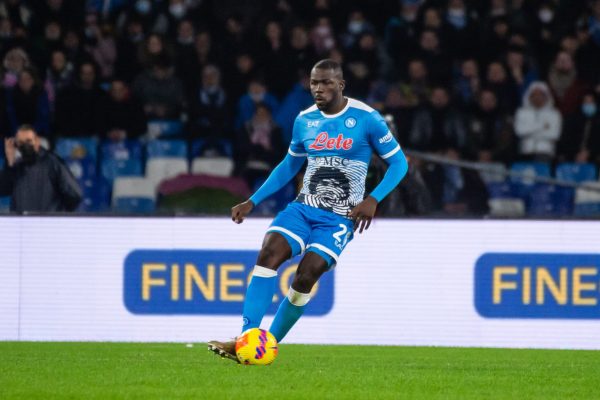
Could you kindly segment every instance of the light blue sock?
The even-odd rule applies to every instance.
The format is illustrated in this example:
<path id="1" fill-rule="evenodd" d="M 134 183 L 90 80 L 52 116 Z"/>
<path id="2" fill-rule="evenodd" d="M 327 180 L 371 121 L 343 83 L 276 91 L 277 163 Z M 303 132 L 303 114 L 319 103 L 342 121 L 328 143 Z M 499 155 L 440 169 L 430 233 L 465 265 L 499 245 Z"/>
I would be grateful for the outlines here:
<path id="1" fill-rule="evenodd" d="M 287 297 L 283 300 L 278 309 L 269 331 L 274 335 L 278 342 L 280 342 L 303 314 L 306 304 L 310 299 L 310 294 L 300 293 L 290 287 Z"/>
<path id="2" fill-rule="evenodd" d="M 248 329 L 254 328 L 258 328 L 265 314 L 272 302 L 272 299 L 276 289 L 277 281 L 277 272 L 273 270 L 256 265 L 254 269 L 250 283 L 246 292 L 242 315 L 243 321 L 242 332 Z"/>

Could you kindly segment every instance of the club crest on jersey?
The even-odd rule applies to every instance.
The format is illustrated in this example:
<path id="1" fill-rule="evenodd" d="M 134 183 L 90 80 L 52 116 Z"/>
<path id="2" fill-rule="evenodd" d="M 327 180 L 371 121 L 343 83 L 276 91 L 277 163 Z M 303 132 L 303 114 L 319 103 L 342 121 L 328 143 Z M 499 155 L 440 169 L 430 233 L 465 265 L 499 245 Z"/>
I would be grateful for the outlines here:
<path id="1" fill-rule="evenodd" d="M 341 150 L 339 149 L 348 150 L 352 147 L 353 139 L 349 138 L 344 138 L 341 133 L 336 137 L 330 138 L 327 132 L 320 132 L 314 140 L 313 143 L 308 146 L 310 149 L 317 150 L 332 150 L 334 149 Z"/>
<path id="2" fill-rule="evenodd" d="M 355 118 L 351 117 L 350 117 L 346 119 L 344 123 L 347 128 L 352 128 L 357 125 L 356 124 L 357 122 Z"/>

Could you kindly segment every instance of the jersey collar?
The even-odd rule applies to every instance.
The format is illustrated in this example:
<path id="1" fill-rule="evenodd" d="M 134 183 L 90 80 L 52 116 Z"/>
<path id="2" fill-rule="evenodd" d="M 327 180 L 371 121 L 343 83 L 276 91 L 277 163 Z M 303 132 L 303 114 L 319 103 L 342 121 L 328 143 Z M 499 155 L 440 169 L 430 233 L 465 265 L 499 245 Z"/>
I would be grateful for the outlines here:
<path id="1" fill-rule="evenodd" d="M 347 99 L 347 103 L 345 106 L 342 110 L 335 114 L 325 114 L 324 112 L 320 111 L 321 115 L 326 118 L 334 118 L 338 117 L 342 115 L 347 111 L 350 106 L 351 101 L 350 100 L 349 98 L 345 97 L 346 101 Z"/>

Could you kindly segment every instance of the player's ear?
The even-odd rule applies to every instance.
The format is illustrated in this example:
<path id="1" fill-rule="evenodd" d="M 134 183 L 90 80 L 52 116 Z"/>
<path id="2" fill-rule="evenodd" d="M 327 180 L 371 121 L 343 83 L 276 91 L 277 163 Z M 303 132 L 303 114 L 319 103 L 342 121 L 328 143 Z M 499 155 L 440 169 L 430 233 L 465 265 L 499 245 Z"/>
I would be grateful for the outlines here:
<path id="1" fill-rule="evenodd" d="M 345 80 L 340 80 L 339 83 L 340 90 L 344 90 L 345 88 Z"/>

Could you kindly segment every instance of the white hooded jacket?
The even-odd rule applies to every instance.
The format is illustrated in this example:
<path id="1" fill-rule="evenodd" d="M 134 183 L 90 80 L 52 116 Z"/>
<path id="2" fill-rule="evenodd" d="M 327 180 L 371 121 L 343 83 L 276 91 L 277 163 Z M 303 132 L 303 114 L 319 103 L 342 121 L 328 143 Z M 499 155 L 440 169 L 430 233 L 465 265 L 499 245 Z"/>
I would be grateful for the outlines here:
<path id="1" fill-rule="evenodd" d="M 543 155 L 554 156 L 555 152 L 555 146 L 560 136 L 562 124 L 562 118 L 559 112 L 554 106 L 554 102 L 549 88 L 547 84 L 540 81 L 532 83 L 523 95 L 523 106 L 518 109 L 515 118 L 515 133 L 520 139 L 520 153 L 526 155 Z M 540 108 L 535 108 L 531 103 L 529 99 L 530 94 L 535 88 L 539 88 L 546 93 L 548 100 L 544 106 Z"/>

